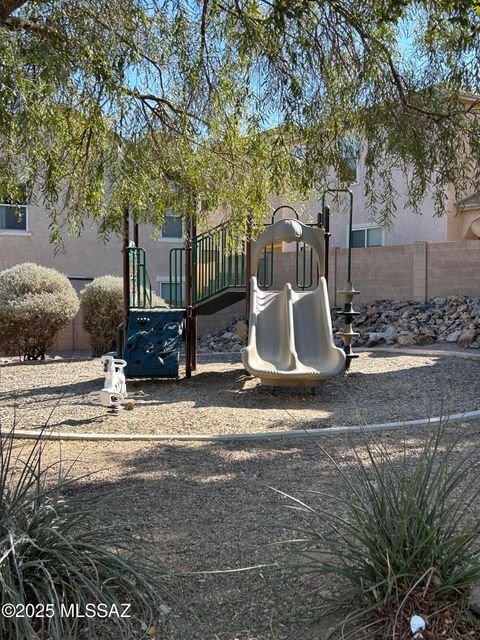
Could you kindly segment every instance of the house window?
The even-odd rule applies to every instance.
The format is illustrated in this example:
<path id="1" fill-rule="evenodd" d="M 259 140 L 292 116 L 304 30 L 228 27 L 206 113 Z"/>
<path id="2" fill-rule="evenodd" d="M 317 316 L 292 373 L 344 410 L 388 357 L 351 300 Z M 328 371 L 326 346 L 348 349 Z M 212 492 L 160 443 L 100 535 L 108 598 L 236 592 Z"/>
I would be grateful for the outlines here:
<path id="1" fill-rule="evenodd" d="M 345 178 L 348 183 L 358 183 L 358 170 L 359 148 L 358 140 L 351 136 L 344 136 L 341 140 L 341 153 L 342 161 L 341 168 L 342 178 Z"/>
<path id="2" fill-rule="evenodd" d="M 161 237 L 168 239 L 183 239 L 183 224 L 182 219 L 172 214 L 167 213 L 163 227 L 162 225 Z"/>
<path id="3" fill-rule="evenodd" d="M 0 204 L 0 231 L 27 231 L 27 207 L 23 205 Z"/>
<path id="4" fill-rule="evenodd" d="M 358 228 L 352 230 L 352 248 L 373 247 L 383 246 L 383 230 L 379 227 L 371 227 L 367 228 Z M 347 241 L 348 239 L 348 229 L 347 231 Z"/>
<path id="5" fill-rule="evenodd" d="M 93 281 L 93 277 L 72 276 L 68 276 L 69 279 L 77 294 L 80 294 L 85 287 Z"/>
<path id="6" fill-rule="evenodd" d="M 169 304 L 178 307 L 183 307 L 183 302 L 182 298 L 183 296 L 183 286 L 179 283 L 171 284 L 167 282 L 160 282 L 160 296 Z"/>

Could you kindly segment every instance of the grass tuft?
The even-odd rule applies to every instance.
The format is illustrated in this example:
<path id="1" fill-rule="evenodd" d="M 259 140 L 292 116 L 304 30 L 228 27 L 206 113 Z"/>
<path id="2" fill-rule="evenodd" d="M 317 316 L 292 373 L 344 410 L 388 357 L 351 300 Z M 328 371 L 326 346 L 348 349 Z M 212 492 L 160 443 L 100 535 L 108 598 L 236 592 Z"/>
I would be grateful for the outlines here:
<path id="1" fill-rule="evenodd" d="M 397 457 L 378 441 L 370 440 L 365 433 L 362 446 L 354 446 L 352 460 L 339 462 L 322 447 L 323 453 L 340 479 L 342 490 L 335 496 L 319 491 L 308 492 L 311 498 L 302 500 L 282 492 L 286 507 L 300 513 L 303 523 L 294 529 L 294 536 L 285 543 L 296 559 L 287 568 L 292 571 L 340 578 L 345 588 L 339 598 L 321 609 L 320 616 L 341 609 L 344 613 L 344 622 L 333 629 L 329 637 L 356 638 L 411 638 L 408 626 L 410 616 L 417 612 L 426 616 L 429 631 L 451 638 L 471 638 L 473 628 L 480 634 L 479 624 L 469 612 L 466 603 L 470 586 L 480 583 L 480 520 L 475 505 L 480 492 L 478 462 L 473 462 L 472 455 L 461 452 L 456 441 L 444 444 L 445 424 L 428 433 L 420 452 L 414 455 L 408 450 L 405 440 L 402 453 Z"/>
<path id="2" fill-rule="evenodd" d="M 101 637 L 134 638 L 145 635 L 145 631 L 155 629 L 161 614 L 160 608 L 169 592 L 169 572 L 155 561 L 148 559 L 151 555 L 146 548 L 113 528 L 102 526 L 99 520 L 99 499 L 86 501 L 72 495 L 72 486 L 79 478 L 70 480 L 60 465 L 45 466 L 42 461 L 44 442 L 41 434 L 32 444 L 21 446 L 13 437 L 13 430 L 6 433 L 0 431 L 0 607 L 8 603 L 14 606 L 18 616 L 0 616 L 0 638 L 13 638 L 61 640 L 82 638 L 97 639 L 102 627 L 115 628 L 115 634 Z M 98 612 L 97 607 L 101 602 L 104 606 L 98 615 L 82 618 L 65 612 L 73 605 L 80 614 Z M 115 613 L 107 620 L 102 617 L 105 610 Z M 115 612 L 126 613 L 132 617 L 122 617 Z M 127 613 L 124 603 L 132 605 Z M 54 607 L 46 609 L 47 603 Z"/>

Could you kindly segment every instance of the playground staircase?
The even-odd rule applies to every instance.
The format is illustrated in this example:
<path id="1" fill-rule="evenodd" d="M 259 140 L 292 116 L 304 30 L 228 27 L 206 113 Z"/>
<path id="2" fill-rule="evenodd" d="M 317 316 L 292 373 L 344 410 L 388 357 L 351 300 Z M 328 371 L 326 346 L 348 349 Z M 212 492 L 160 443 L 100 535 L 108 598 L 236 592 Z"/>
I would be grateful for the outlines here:
<path id="1" fill-rule="evenodd" d="M 227 224 L 220 224 L 209 231 L 193 237 L 188 251 L 185 247 L 170 250 L 170 289 L 172 298 L 171 304 L 176 307 L 184 307 L 186 303 L 186 297 L 183 284 L 186 266 L 186 259 L 190 259 L 191 279 L 191 305 L 197 315 L 210 315 L 246 297 L 247 260 L 247 243 L 245 239 L 235 243 Z"/>

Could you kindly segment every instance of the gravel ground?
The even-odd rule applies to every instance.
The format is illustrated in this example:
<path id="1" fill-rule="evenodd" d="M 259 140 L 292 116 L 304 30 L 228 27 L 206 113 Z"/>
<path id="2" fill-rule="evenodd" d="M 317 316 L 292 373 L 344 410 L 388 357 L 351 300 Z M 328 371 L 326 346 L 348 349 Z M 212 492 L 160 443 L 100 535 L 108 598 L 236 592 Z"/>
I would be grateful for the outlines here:
<path id="1" fill-rule="evenodd" d="M 142 380 L 128 381 L 127 388 L 135 408 L 112 416 L 104 408 L 90 404 L 86 395 L 103 387 L 99 361 L 90 359 L 78 360 L 58 359 L 35 363 L 5 363 L 0 368 L 0 416 L 5 424 L 10 424 L 15 410 L 20 428 L 40 428 L 54 411 L 48 423 L 55 429 L 76 432 L 177 434 L 211 434 L 326 427 L 430 417 L 434 415 L 478 409 L 480 392 L 480 360 L 459 359 L 440 355 L 409 355 L 375 351 L 363 353 L 353 363 L 349 373 L 321 383 L 313 396 L 308 389 L 277 389 L 261 386 L 258 380 L 246 375 L 237 356 L 226 357 L 212 356 L 203 358 L 191 380 Z"/>
<path id="2" fill-rule="evenodd" d="M 300 578 L 269 570 L 231 573 L 203 573 L 275 562 L 281 565 L 293 560 L 281 547 L 271 544 L 289 538 L 288 527 L 302 523 L 299 513 L 280 507 L 284 501 L 267 487 L 274 487 L 306 500 L 317 507 L 327 508 L 332 504 L 328 495 L 337 495 L 341 488 L 339 474 L 333 470 L 317 441 L 308 439 L 300 441 L 219 444 L 213 443 L 170 444 L 120 443 L 93 443 L 51 442 L 46 445 L 44 462 L 77 460 L 74 474 L 93 473 L 73 487 L 73 492 L 87 500 L 97 493 L 107 493 L 106 510 L 101 513 L 101 520 L 152 544 L 152 553 L 177 574 L 184 576 L 184 585 L 176 594 L 184 599 L 185 609 L 169 601 L 175 626 L 164 625 L 154 638 L 163 640 L 321 640 L 327 627 L 340 620 L 333 618 L 313 623 L 291 621 L 314 609 L 342 590 L 342 585 L 334 579 L 315 576 Z M 394 458 L 406 446 L 412 461 L 418 455 L 427 430 L 375 434 L 375 441 L 385 443 Z M 322 437 L 321 444 L 343 467 L 353 460 L 353 444 L 361 457 L 365 456 L 363 435 Z M 445 439 L 460 436 L 458 451 L 471 452 L 475 460 L 479 458 L 480 423 L 449 426 Z M 323 497 L 306 494 L 311 489 L 322 490 Z M 480 638 L 480 627 L 474 636 Z M 107 640 L 118 640 L 109 634 Z"/>
<path id="3" fill-rule="evenodd" d="M 160 640 L 321 640 L 336 618 L 310 623 L 296 621 L 343 590 L 337 579 L 316 576 L 294 577 L 275 569 L 228 573 L 223 570 L 296 560 L 274 543 L 289 538 L 289 527 L 303 523 L 299 514 L 284 508 L 286 502 L 268 487 L 274 487 L 309 501 L 323 509 L 331 507 L 331 498 L 341 491 L 341 477 L 331 466 L 320 444 L 343 466 L 353 461 L 353 444 L 360 456 L 366 456 L 361 433 L 297 441 L 270 441 L 254 443 L 220 443 L 49 442 L 45 444 L 44 463 L 77 461 L 72 475 L 83 478 L 69 489 L 85 501 L 97 494 L 107 494 L 98 520 L 152 544 L 150 552 L 183 579 L 180 587 L 172 587 L 172 594 L 184 603 L 183 608 L 172 596 L 170 616 L 154 637 Z M 359 411 L 366 422 L 420 417 L 445 411 L 477 410 L 480 383 L 479 362 L 437 355 L 412 356 L 375 352 L 362 354 L 347 375 L 322 384 L 314 397 L 306 390 L 275 390 L 261 387 L 234 361 L 203 361 L 192 380 L 129 382 L 129 390 L 135 400 L 135 410 L 110 417 L 104 409 L 87 404 L 84 395 L 101 387 L 98 360 L 57 360 L 28 364 L 6 364 L 0 368 L 0 411 L 4 428 L 11 424 L 15 409 L 20 427 L 40 426 L 50 413 L 50 424 L 61 430 L 157 433 L 212 433 L 341 425 L 358 422 Z M 395 458 L 406 446 L 413 461 L 418 455 L 427 430 L 374 434 L 372 438 L 385 444 Z M 480 459 L 480 421 L 463 425 L 456 422 L 446 429 L 446 439 L 459 437 L 458 452 L 471 452 L 474 459 Z M 16 447 L 25 456 L 32 443 L 17 442 Z M 322 497 L 305 493 L 311 489 L 322 491 Z M 104 639 L 119 640 L 110 634 Z"/>

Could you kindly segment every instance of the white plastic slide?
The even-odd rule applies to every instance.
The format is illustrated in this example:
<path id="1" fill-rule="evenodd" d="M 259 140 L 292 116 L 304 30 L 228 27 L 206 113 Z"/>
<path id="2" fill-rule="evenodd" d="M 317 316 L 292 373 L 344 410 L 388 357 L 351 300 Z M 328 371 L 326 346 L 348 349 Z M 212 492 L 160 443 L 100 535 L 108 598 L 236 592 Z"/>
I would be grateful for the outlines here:
<path id="1" fill-rule="evenodd" d="M 339 374 L 345 369 L 346 360 L 344 351 L 334 345 L 329 308 L 328 295 L 325 278 L 321 276 L 316 290 L 296 293 L 288 282 L 281 291 L 264 291 L 259 288 L 257 280 L 254 275 L 251 279 L 250 321 L 248 345 L 242 352 L 243 363 L 247 371 L 261 379 L 263 384 L 277 386 L 313 386 L 316 381 L 326 379 Z M 317 254 L 318 264 L 323 266 L 324 230 L 307 227 L 296 220 L 281 220 L 270 227 L 259 237 L 252 250 L 252 273 L 256 273 L 259 256 L 264 246 L 275 241 L 299 241 L 308 243 Z"/>

